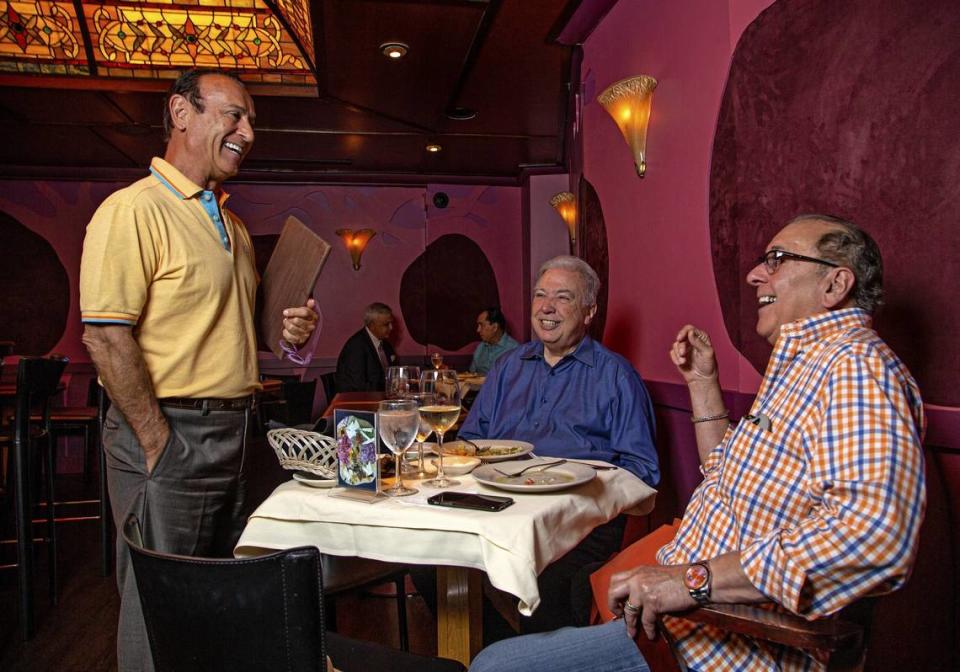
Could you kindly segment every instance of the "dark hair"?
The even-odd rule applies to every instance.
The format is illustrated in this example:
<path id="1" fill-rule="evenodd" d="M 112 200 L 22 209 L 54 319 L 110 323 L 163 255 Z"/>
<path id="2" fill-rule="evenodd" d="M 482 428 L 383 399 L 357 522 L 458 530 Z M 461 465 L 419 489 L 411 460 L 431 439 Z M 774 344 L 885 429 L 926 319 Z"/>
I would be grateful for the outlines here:
<path id="1" fill-rule="evenodd" d="M 506 320 L 504 315 L 499 307 L 489 307 L 482 310 L 487 314 L 486 321 L 489 323 L 499 325 L 501 330 L 506 331 Z"/>
<path id="2" fill-rule="evenodd" d="M 211 69 L 192 69 L 181 73 L 171 86 L 164 98 L 163 117 L 164 141 L 169 141 L 173 127 L 169 105 L 171 98 L 175 95 L 181 95 L 187 99 L 197 112 L 203 113 L 205 109 L 200 91 L 200 81 L 203 76 L 210 75 L 219 75 L 231 78 L 239 83 L 243 84 L 235 74 L 226 71 Z"/>
<path id="3" fill-rule="evenodd" d="M 831 215 L 809 214 L 795 217 L 791 223 L 803 220 L 812 220 L 839 227 L 822 235 L 817 242 L 816 246 L 821 257 L 849 268 L 854 273 L 855 281 L 852 297 L 856 305 L 872 314 L 883 304 L 883 267 L 881 254 L 878 245 L 868 233 L 851 222 Z"/>

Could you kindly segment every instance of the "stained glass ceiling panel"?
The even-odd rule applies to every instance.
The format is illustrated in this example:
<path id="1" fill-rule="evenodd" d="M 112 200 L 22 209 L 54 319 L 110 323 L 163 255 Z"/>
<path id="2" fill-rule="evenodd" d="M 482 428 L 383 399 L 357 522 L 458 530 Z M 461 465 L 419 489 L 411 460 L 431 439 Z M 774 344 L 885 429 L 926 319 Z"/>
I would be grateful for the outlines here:
<path id="1" fill-rule="evenodd" d="M 91 76 L 134 79 L 165 79 L 175 77 L 180 70 L 195 67 L 219 68 L 235 71 L 246 81 L 291 86 L 315 87 L 316 82 L 312 60 L 313 44 L 308 0 L 281 0 L 269 3 L 259 0 L 195 0 L 191 2 L 81 2 L 83 16 L 78 18 L 74 3 L 37 0 L 33 2 L 0 2 L 0 72 L 29 74 Z"/>

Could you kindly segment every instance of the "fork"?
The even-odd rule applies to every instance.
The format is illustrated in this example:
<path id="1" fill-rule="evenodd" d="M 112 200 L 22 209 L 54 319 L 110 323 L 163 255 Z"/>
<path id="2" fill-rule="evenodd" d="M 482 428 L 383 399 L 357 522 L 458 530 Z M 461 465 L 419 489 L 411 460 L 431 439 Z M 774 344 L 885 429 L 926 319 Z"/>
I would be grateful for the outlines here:
<path id="1" fill-rule="evenodd" d="M 471 446 L 475 449 L 475 456 L 479 456 L 481 450 L 480 446 L 469 439 L 462 437 L 458 437 L 459 440 Z"/>
<path id="2" fill-rule="evenodd" d="M 540 468 L 544 470 L 566 463 L 568 460 L 563 459 L 549 463 L 538 463 L 524 468 L 517 472 L 511 473 L 504 472 L 498 468 L 494 467 L 493 470 L 501 475 L 509 477 L 517 477 L 522 475 L 528 471 L 536 468 Z"/>
<path id="3" fill-rule="evenodd" d="M 567 462 L 573 464 L 579 464 L 590 467 L 598 471 L 616 470 L 620 468 L 613 465 L 598 465 L 586 462 L 575 460 L 564 460 Z M 536 459 L 538 457 L 533 452 L 529 453 L 529 457 Z"/>

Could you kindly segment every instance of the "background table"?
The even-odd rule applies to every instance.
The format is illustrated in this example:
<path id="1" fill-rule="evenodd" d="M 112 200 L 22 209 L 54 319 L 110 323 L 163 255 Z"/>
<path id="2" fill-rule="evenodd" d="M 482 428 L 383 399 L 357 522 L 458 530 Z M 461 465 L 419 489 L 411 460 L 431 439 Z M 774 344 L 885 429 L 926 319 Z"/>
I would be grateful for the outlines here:
<path id="1" fill-rule="evenodd" d="M 493 586 L 518 598 L 521 613 L 530 614 L 540 602 L 536 577 L 545 567 L 577 545 L 593 529 L 623 512 L 643 515 L 652 510 L 656 492 L 627 471 L 620 469 L 598 473 L 593 481 L 562 492 L 536 494 L 506 493 L 478 484 L 470 475 L 456 477 L 462 483 L 453 490 L 509 494 L 517 503 L 498 513 L 428 506 L 424 500 L 439 491 L 422 487 L 417 495 L 370 504 L 329 497 L 329 490 L 308 487 L 293 481 L 279 486 L 252 516 L 234 552 L 238 557 L 302 545 L 314 545 L 326 554 L 361 557 L 385 561 L 438 566 L 438 655 L 468 663 L 481 646 L 481 571 L 486 572 Z"/>

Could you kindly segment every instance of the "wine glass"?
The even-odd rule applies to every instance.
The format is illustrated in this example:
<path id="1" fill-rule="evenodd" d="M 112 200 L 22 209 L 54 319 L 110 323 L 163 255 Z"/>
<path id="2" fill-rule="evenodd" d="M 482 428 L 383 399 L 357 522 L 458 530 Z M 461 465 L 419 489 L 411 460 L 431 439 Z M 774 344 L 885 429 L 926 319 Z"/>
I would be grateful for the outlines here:
<path id="1" fill-rule="evenodd" d="M 442 354 L 438 352 L 434 352 L 431 356 L 431 362 L 435 370 L 439 370 L 443 363 L 443 358 Z"/>
<path id="2" fill-rule="evenodd" d="M 402 496 L 415 494 L 418 490 L 405 487 L 402 482 L 401 467 L 403 455 L 413 442 L 419 428 L 419 418 L 416 401 L 407 399 L 385 400 L 380 402 L 378 408 L 378 421 L 380 437 L 395 456 L 396 466 L 396 480 L 393 487 L 382 493 L 388 496 Z"/>
<path id="3" fill-rule="evenodd" d="M 437 463 L 438 470 L 437 478 L 422 482 L 424 486 L 444 488 L 459 484 L 459 482 L 445 477 L 443 467 L 443 436 L 456 422 L 459 417 L 461 408 L 461 396 L 459 383 L 455 372 L 451 370 L 428 370 L 421 375 L 421 391 L 435 395 L 432 402 L 419 408 L 420 416 L 436 434 L 438 439 L 437 452 L 438 456 Z"/>
<path id="4" fill-rule="evenodd" d="M 397 399 L 404 398 L 409 392 L 416 391 L 421 373 L 419 367 L 415 366 L 392 366 L 387 369 L 385 380 L 386 399 Z"/>
<path id="5" fill-rule="evenodd" d="M 424 464 L 424 443 L 433 431 L 432 427 L 430 427 L 422 417 L 420 417 L 418 430 L 415 438 L 417 443 L 418 457 L 417 466 L 415 470 L 408 472 L 408 476 L 421 480 L 430 476 L 430 472 L 426 471 Z M 416 402 L 418 407 L 432 404 L 435 398 L 432 393 L 424 392 L 416 392 L 409 394 L 407 398 Z"/>

